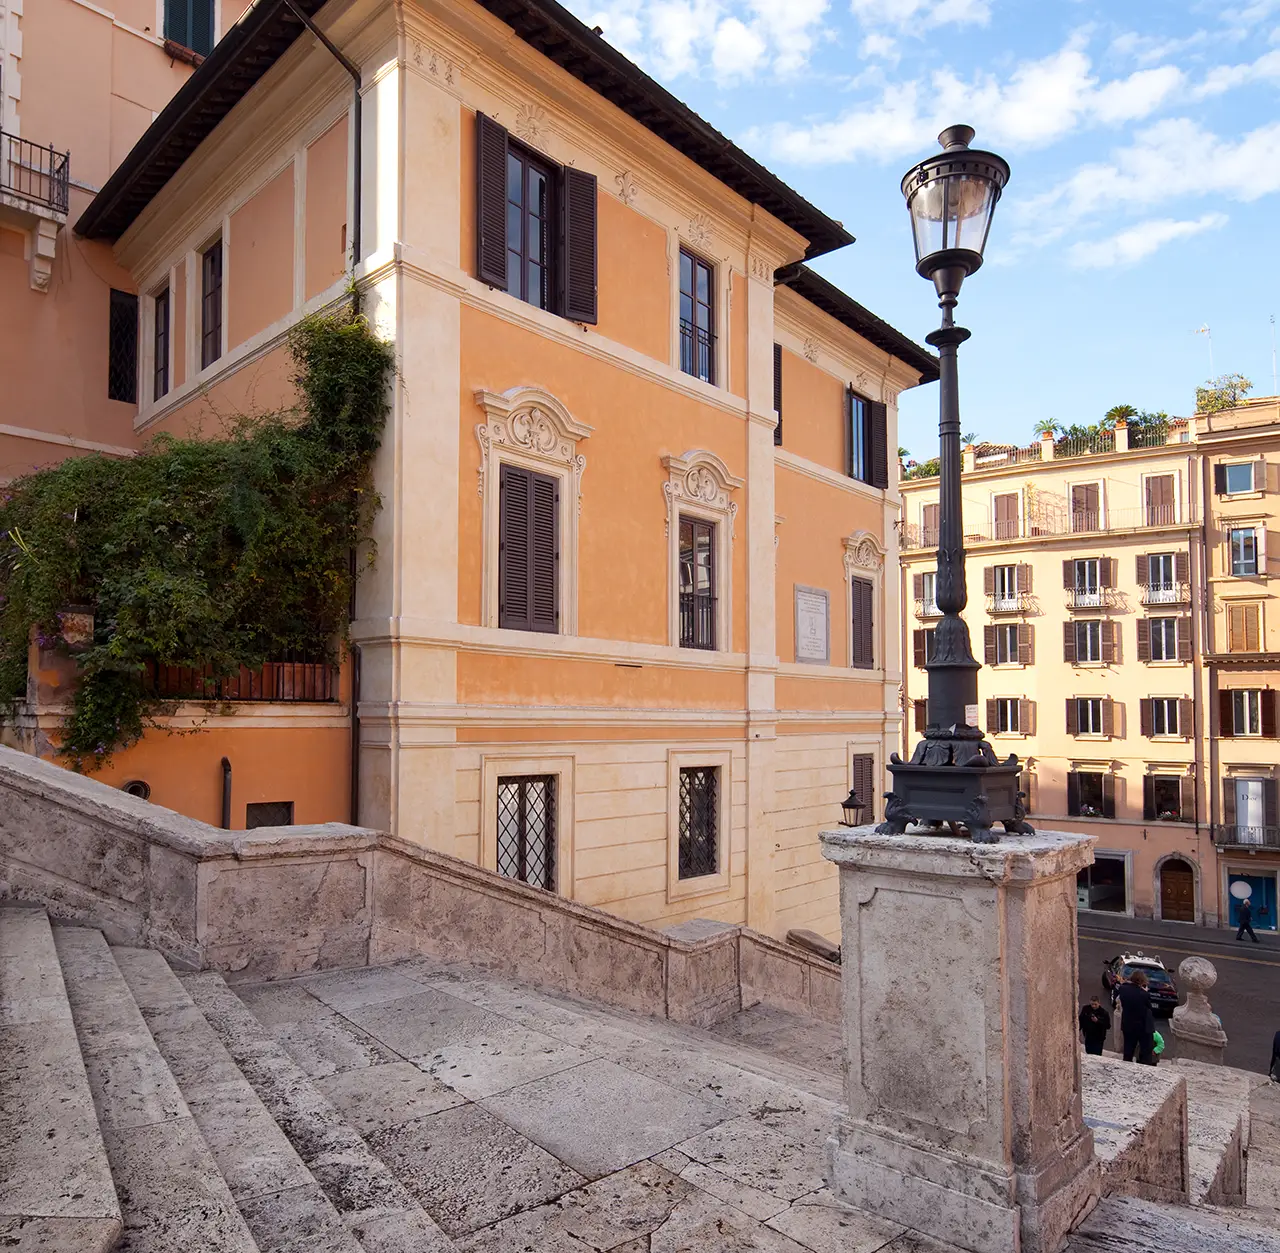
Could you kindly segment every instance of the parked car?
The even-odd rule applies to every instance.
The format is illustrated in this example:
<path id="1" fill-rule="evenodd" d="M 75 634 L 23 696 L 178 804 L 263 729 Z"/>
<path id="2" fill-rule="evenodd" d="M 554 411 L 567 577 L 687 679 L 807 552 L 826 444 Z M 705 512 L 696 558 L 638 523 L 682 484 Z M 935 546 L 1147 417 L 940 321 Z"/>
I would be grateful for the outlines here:
<path id="1" fill-rule="evenodd" d="M 1153 1011 L 1170 1016 L 1178 1004 L 1178 993 L 1174 979 L 1159 958 L 1139 953 L 1121 953 L 1104 963 L 1102 979 L 1103 987 L 1110 995 L 1113 1007 L 1115 1003 L 1115 990 L 1120 983 L 1127 980 L 1133 971 L 1140 970 L 1146 975 L 1148 982 L 1148 991 Z"/>

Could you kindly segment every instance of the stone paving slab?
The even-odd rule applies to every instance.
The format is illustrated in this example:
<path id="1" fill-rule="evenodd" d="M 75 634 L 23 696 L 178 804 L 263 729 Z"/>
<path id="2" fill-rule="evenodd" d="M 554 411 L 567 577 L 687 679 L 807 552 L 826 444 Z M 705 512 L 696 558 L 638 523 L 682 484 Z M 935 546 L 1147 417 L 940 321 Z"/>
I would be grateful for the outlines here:
<path id="1" fill-rule="evenodd" d="M 440 1082 L 411 1062 L 400 1061 L 345 1072 L 317 1080 L 316 1085 L 357 1131 L 364 1135 L 430 1115 L 463 1103 L 466 1099 L 452 1088 Z"/>
<path id="2" fill-rule="evenodd" d="M 1243 1216 L 1235 1218 L 1220 1210 L 1211 1214 L 1198 1207 L 1165 1206 L 1130 1198 L 1106 1198 L 1069 1238 L 1066 1253 L 1238 1253 L 1280 1253 L 1280 1230 L 1260 1225 Z"/>
<path id="3" fill-rule="evenodd" d="M 790 1202 L 817 1191 L 826 1185 L 824 1144 L 799 1143 L 765 1125 L 762 1121 L 748 1115 L 719 1125 L 675 1146 L 681 1153 L 731 1179 Z"/>

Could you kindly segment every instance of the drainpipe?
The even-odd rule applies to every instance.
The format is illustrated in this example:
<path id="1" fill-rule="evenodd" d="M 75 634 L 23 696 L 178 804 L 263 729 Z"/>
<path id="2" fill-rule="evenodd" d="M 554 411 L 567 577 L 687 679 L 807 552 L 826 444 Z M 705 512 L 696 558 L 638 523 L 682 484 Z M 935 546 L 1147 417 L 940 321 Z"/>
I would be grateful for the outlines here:
<path id="1" fill-rule="evenodd" d="M 352 178 L 353 186 L 351 242 L 353 272 L 361 259 L 362 106 L 361 84 L 362 78 L 360 69 L 347 58 L 319 28 L 309 16 L 301 10 L 293 0 L 284 0 L 284 5 L 317 39 L 352 77 L 354 84 L 352 125 L 354 129 L 354 139 L 352 163 Z"/>
<path id="2" fill-rule="evenodd" d="M 350 651 L 351 658 L 350 729 L 350 821 L 352 825 L 359 825 L 359 798 L 360 790 L 359 781 L 360 724 L 358 714 L 361 686 L 361 648 L 357 645 L 352 645 Z"/>
<path id="3" fill-rule="evenodd" d="M 221 760 L 222 778 L 221 819 L 220 824 L 222 829 L 231 830 L 232 767 L 228 758 L 224 756 Z"/>
<path id="4" fill-rule="evenodd" d="M 1207 742 L 1209 748 L 1205 787 L 1210 860 L 1214 870 L 1217 925 L 1222 927 L 1225 913 L 1229 912 L 1229 900 L 1224 911 L 1222 870 L 1212 832 L 1220 814 L 1219 803 L 1220 770 L 1218 736 L 1211 735 L 1210 728 L 1219 706 L 1218 669 L 1216 663 L 1205 662 L 1208 672 L 1208 702 L 1197 701 L 1197 741 L 1200 748 Z M 1211 589 L 1209 580 L 1210 548 L 1209 526 L 1212 496 L 1212 469 L 1207 449 L 1201 448 L 1198 453 L 1201 466 L 1201 518 L 1199 542 L 1200 554 L 1196 567 L 1201 577 L 1200 595 L 1197 606 L 1203 645 L 1202 658 L 1215 652 L 1216 647 Z M 1201 667 L 1196 666 L 1197 694 L 1204 689 Z"/>

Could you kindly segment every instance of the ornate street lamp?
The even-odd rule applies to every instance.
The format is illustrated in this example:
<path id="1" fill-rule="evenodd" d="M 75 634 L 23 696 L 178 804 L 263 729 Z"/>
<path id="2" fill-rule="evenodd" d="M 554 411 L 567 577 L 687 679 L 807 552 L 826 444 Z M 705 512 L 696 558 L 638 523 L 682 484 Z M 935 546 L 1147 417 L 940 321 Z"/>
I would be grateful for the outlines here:
<path id="1" fill-rule="evenodd" d="M 861 823 L 861 818 L 866 807 L 864 802 L 858 798 L 855 789 L 851 789 L 848 797 L 842 803 L 842 811 L 843 817 L 841 825 L 849 827 L 858 827 Z"/>
<path id="2" fill-rule="evenodd" d="M 938 350 L 940 362 L 940 495 L 936 601 L 943 614 L 933 634 L 933 651 L 925 666 L 928 673 L 928 726 L 909 763 L 892 754 L 893 791 L 886 794 L 886 819 L 877 830 L 887 834 L 902 833 L 912 821 L 964 831 L 976 842 L 996 842 L 993 824 L 1001 822 L 1006 832 L 1031 833 L 1018 785 L 1020 770 L 1016 754 L 1000 763 L 978 725 L 977 662 L 972 655 L 967 627 L 960 614 L 967 604 L 961 499 L 961 461 L 957 363 L 957 347 L 971 336 L 968 330 L 954 325 L 953 312 L 963 279 L 980 267 L 994 209 L 1011 172 L 1006 162 L 995 154 L 969 149 L 973 128 L 957 124 L 938 136 L 944 151 L 912 167 L 901 183 L 912 220 L 918 274 L 934 281 L 943 313 L 941 327 L 925 339 Z"/>

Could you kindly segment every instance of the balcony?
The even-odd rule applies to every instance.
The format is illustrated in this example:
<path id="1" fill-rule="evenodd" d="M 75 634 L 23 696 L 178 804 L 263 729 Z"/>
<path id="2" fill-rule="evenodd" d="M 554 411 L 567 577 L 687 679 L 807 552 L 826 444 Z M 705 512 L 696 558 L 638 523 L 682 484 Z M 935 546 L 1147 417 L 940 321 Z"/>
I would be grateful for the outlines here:
<path id="1" fill-rule="evenodd" d="M 69 201 L 69 155 L 0 130 L 0 220 L 6 219 L 31 234 L 29 277 L 31 288 L 47 292 L 52 272 L 58 229 L 66 223 Z"/>
<path id="2" fill-rule="evenodd" d="M 1113 588 L 1077 588 L 1066 589 L 1065 594 L 1068 608 L 1075 611 L 1102 610 L 1113 608 L 1118 604 L 1117 590 Z"/>
<path id="3" fill-rule="evenodd" d="M 927 619 L 940 618 L 943 614 L 936 601 L 931 599 L 915 598 L 915 616 L 919 619 Z"/>
<path id="4" fill-rule="evenodd" d="M 1030 607 L 1030 598 L 1028 594 L 1020 592 L 1009 595 L 990 595 L 986 596 L 987 611 L 989 615 L 1013 614 L 1027 612 Z"/>
<path id="5" fill-rule="evenodd" d="M 163 699 L 237 703 L 250 702 L 300 703 L 305 702 L 333 702 L 339 699 L 338 668 L 326 662 L 288 660 L 266 663 L 256 670 L 243 667 L 232 676 L 217 676 L 212 667 L 180 667 L 148 663 L 145 681 L 148 693 Z"/>
<path id="6" fill-rule="evenodd" d="M 1144 583 L 1141 588 L 1141 605 L 1146 606 L 1159 606 L 1164 605 L 1179 606 L 1191 604 L 1189 583 L 1181 582 Z"/>
<path id="7" fill-rule="evenodd" d="M 1212 829 L 1213 840 L 1216 847 L 1220 848 L 1280 850 L 1280 827 L 1252 825 L 1227 825 L 1215 824 Z"/>

